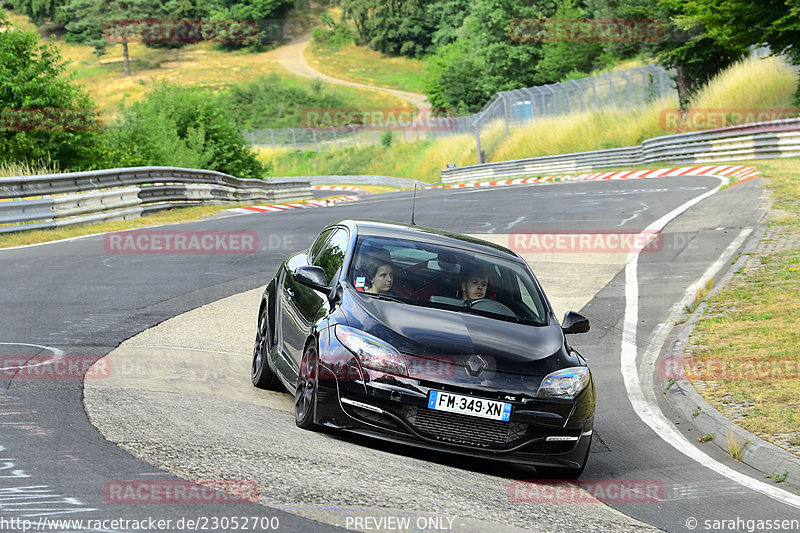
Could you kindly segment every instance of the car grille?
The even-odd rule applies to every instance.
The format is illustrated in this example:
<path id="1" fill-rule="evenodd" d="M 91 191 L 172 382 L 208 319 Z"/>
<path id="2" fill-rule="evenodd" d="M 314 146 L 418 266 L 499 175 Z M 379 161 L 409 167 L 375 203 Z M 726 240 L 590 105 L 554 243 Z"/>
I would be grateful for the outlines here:
<path id="1" fill-rule="evenodd" d="M 526 424 L 504 422 L 499 420 L 493 420 L 454 413 L 436 411 L 414 407 L 407 407 L 405 414 L 407 420 L 414 428 L 424 435 L 447 442 L 483 447 L 506 444 L 523 437 L 528 429 Z"/>

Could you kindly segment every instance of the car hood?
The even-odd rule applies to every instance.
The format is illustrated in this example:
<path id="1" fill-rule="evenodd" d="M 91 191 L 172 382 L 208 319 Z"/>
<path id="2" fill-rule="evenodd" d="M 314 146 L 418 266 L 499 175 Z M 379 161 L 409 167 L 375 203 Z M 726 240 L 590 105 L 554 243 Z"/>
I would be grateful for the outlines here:
<path id="1" fill-rule="evenodd" d="M 559 369 L 582 364 L 564 347 L 564 336 L 559 325 L 538 326 L 526 325 L 486 317 L 470 313 L 413 305 L 374 298 L 346 290 L 343 299 L 342 311 L 348 325 L 365 331 L 391 344 L 403 354 L 431 359 L 442 359 L 460 366 L 466 366 L 468 356 L 478 355 L 485 361 L 489 370 L 538 376 L 542 376 Z"/>

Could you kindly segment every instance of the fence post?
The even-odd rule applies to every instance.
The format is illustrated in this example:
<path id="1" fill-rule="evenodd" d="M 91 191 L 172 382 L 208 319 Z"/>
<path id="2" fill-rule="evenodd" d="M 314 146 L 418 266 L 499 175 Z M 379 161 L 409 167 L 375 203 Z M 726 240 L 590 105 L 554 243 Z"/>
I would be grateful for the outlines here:
<path id="1" fill-rule="evenodd" d="M 631 97 L 631 93 L 630 80 L 626 73 L 623 71 L 618 71 L 619 74 L 624 78 L 626 82 L 627 100 L 627 104 L 628 111 L 631 111 L 632 104 Z"/>
<path id="2" fill-rule="evenodd" d="M 556 92 L 551 85 L 553 84 L 547 84 L 542 87 L 548 89 L 551 93 L 553 101 L 553 115 L 556 116 L 559 114 L 558 111 L 558 103 L 557 99 Z"/>
<path id="3" fill-rule="evenodd" d="M 370 122 L 371 136 L 372 142 L 372 146 L 375 146 L 375 138 L 374 127 L 374 123 Z"/>
<path id="4" fill-rule="evenodd" d="M 480 135 L 480 131 L 479 127 L 477 123 L 474 124 L 476 139 L 476 143 L 478 159 L 478 164 L 484 164 L 483 157 L 481 148 Z"/>
<path id="5" fill-rule="evenodd" d="M 353 137 L 354 147 L 358 147 L 356 133 L 356 129 L 354 125 L 350 125 L 350 126 L 352 129 Z"/>
<path id="6" fill-rule="evenodd" d="M 272 143 L 273 149 L 276 149 L 275 140 L 274 130 L 270 129 L 269 130 L 271 133 Z"/>
<path id="7" fill-rule="evenodd" d="M 503 101 L 503 105 L 505 122 L 505 127 L 508 140 L 510 138 L 509 125 L 509 119 L 508 104 L 506 96 L 507 96 L 505 92 L 501 92 L 500 95 Z"/>
<path id="8" fill-rule="evenodd" d="M 255 145 L 254 138 L 254 130 L 251 130 L 251 146 L 253 146 Z"/>
<path id="9" fill-rule="evenodd" d="M 334 126 L 331 126 L 331 127 L 333 134 L 333 146 L 336 147 L 337 147 L 337 142 L 336 131 Z"/>
<path id="10" fill-rule="evenodd" d="M 611 103 L 611 107 L 614 108 L 616 107 L 616 103 L 614 93 L 613 80 L 610 75 L 606 73 L 602 73 L 601 75 L 606 78 L 609 82 L 610 97 Z"/>
<path id="11" fill-rule="evenodd" d="M 529 94 L 531 105 L 531 113 L 529 121 L 533 121 L 535 114 L 536 96 L 533 90 L 533 88 L 528 88 L 524 91 Z"/>
<path id="12" fill-rule="evenodd" d="M 297 150 L 296 134 L 293 128 L 290 128 L 292 135 L 294 150 Z"/>
<path id="13" fill-rule="evenodd" d="M 317 140 L 315 130 L 314 128 L 311 128 L 313 138 L 314 150 L 316 152 L 318 151 L 317 144 Z"/>
<path id="14" fill-rule="evenodd" d="M 578 80 L 571 80 L 569 81 L 573 84 L 578 88 L 575 90 L 579 91 L 580 99 L 580 108 L 581 112 L 585 112 L 584 111 L 583 88 L 582 87 L 577 81 Z"/>

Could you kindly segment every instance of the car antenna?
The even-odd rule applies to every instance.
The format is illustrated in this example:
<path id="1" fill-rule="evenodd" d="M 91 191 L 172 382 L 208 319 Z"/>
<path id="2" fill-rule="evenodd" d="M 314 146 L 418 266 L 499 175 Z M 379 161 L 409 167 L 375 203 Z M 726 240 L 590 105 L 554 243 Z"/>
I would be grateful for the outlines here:
<path id="1" fill-rule="evenodd" d="M 415 211 L 415 203 L 416 197 L 417 185 L 415 182 L 414 187 L 414 191 L 412 203 L 411 226 L 415 225 L 415 217 L 414 219 Z"/>

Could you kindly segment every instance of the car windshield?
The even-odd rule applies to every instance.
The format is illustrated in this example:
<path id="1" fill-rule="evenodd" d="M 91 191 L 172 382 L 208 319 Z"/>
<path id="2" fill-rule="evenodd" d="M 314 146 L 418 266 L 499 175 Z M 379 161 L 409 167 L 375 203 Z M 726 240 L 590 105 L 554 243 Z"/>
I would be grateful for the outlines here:
<path id="1" fill-rule="evenodd" d="M 546 306 L 537 285 L 524 265 L 490 255 L 452 247 L 384 237 L 360 236 L 346 281 L 356 290 L 368 296 L 399 301 L 407 304 L 443 308 L 457 311 L 484 315 L 492 318 L 534 325 L 544 325 L 546 321 Z"/>

